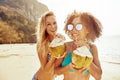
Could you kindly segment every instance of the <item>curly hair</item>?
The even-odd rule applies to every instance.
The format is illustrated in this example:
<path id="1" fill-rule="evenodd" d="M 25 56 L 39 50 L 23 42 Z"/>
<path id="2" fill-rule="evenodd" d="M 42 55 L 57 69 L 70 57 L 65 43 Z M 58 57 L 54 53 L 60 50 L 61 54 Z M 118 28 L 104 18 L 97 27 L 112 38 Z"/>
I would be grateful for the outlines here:
<path id="1" fill-rule="evenodd" d="M 68 15 L 65 22 L 65 29 L 64 27 L 66 34 L 68 30 L 67 29 L 67 25 L 72 23 L 73 19 L 77 17 L 79 17 L 82 24 L 84 26 L 88 29 L 89 32 L 87 36 L 87 40 L 90 41 L 94 42 L 96 38 L 99 38 L 101 36 L 102 32 L 102 25 L 100 21 L 90 13 L 88 12 L 78 12 L 74 11 L 74 12 Z"/>

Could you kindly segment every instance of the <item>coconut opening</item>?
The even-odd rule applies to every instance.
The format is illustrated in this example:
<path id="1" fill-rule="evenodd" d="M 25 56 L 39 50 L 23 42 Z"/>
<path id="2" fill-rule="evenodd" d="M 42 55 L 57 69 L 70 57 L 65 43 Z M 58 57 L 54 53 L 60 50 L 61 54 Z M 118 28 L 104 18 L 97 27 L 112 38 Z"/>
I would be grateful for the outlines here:
<path id="1" fill-rule="evenodd" d="M 91 53 L 87 47 L 85 46 L 81 46 L 83 47 L 80 47 L 73 51 L 74 54 L 85 57 L 91 57 L 92 58 L 93 57 Z"/>
<path id="2" fill-rule="evenodd" d="M 64 44 L 65 42 L 65 38 L 61 38 L 57 37 L 56 38 L 55 37 L 51 43 L 50 43 L 49 47 L 56 47 Z"/>

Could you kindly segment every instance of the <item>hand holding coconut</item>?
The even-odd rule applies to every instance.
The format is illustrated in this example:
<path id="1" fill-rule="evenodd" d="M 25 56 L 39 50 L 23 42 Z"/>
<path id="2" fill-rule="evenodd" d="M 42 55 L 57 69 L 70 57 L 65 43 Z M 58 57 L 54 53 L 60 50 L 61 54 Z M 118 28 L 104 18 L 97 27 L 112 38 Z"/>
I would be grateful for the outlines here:
<path id="1" fill-rule="evenodd" d="M 52 41 L 49 46 L 50 54 L 51 55 L 55 57 L 56 58 L 60 58 L 64 55 L 65 47 L 65 43 L 64 45 L 65 41 L 65 37 L 61 35 L 62 36 L 59 35 L 55 37 Z"/>
<path id="2" fill-rule="evenodd" d="M 76 69 L 87 68 L 91 63 L 93 59 L 93 57 L 89 50 L 86 46 L 81 46 L 83 47 L 78 47 L 77 49 L 73 51 L 72 58 L 72 63 Z"/>

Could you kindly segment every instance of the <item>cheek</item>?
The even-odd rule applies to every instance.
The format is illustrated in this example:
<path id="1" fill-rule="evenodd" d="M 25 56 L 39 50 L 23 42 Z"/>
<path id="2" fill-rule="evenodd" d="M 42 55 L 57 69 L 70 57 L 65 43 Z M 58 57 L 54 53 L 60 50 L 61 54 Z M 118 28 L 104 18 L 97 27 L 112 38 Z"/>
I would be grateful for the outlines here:
<path id="1" fill-rule="evenodd" d="M 80 35 L 84 34 L 83 31 L 78 31 L 79 36 Z"/>
<path id="2" fill-rule="evenodd" d="M 76 36 L 73 36 L 74 33 L 72 31 L 68 31 L 68 33 L 67 33 L 69 37 L 70 38 L 74 40 L 76 39 Z"/>
<path id="3" fill-rule="evenodd" d="M 77 33 L 80 35 L 84 35 L 84 30 L 82 30 Z"/>
<path id="4" fill-rule="evenodd" d="M 80 31 L 79 34 L 79 38 L 82 39 L 86 38 L 86 34 L 87 35 L 85 31 L 83 30 L 84 31 Z"/>
<path id="5" fill-rule="evenodd" d="M 54 25 L 56 30 L 57 30 L 57 25 Z"/>

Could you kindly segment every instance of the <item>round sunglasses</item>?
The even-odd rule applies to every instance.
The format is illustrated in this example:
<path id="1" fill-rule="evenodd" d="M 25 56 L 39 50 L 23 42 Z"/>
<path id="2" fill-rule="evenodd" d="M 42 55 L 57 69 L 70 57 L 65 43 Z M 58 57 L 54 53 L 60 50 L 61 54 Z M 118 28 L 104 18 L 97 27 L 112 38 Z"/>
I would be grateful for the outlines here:
<path id="1" fill-rule="evenodd" d="M 73 28 L 75 28 L 77 30 L 81 30 L 82 28 L 82 24 L 78 24 L 74 27 L 73 24 L 69 24 L 67 27 L 69 31 L 73 30 Z"/>

